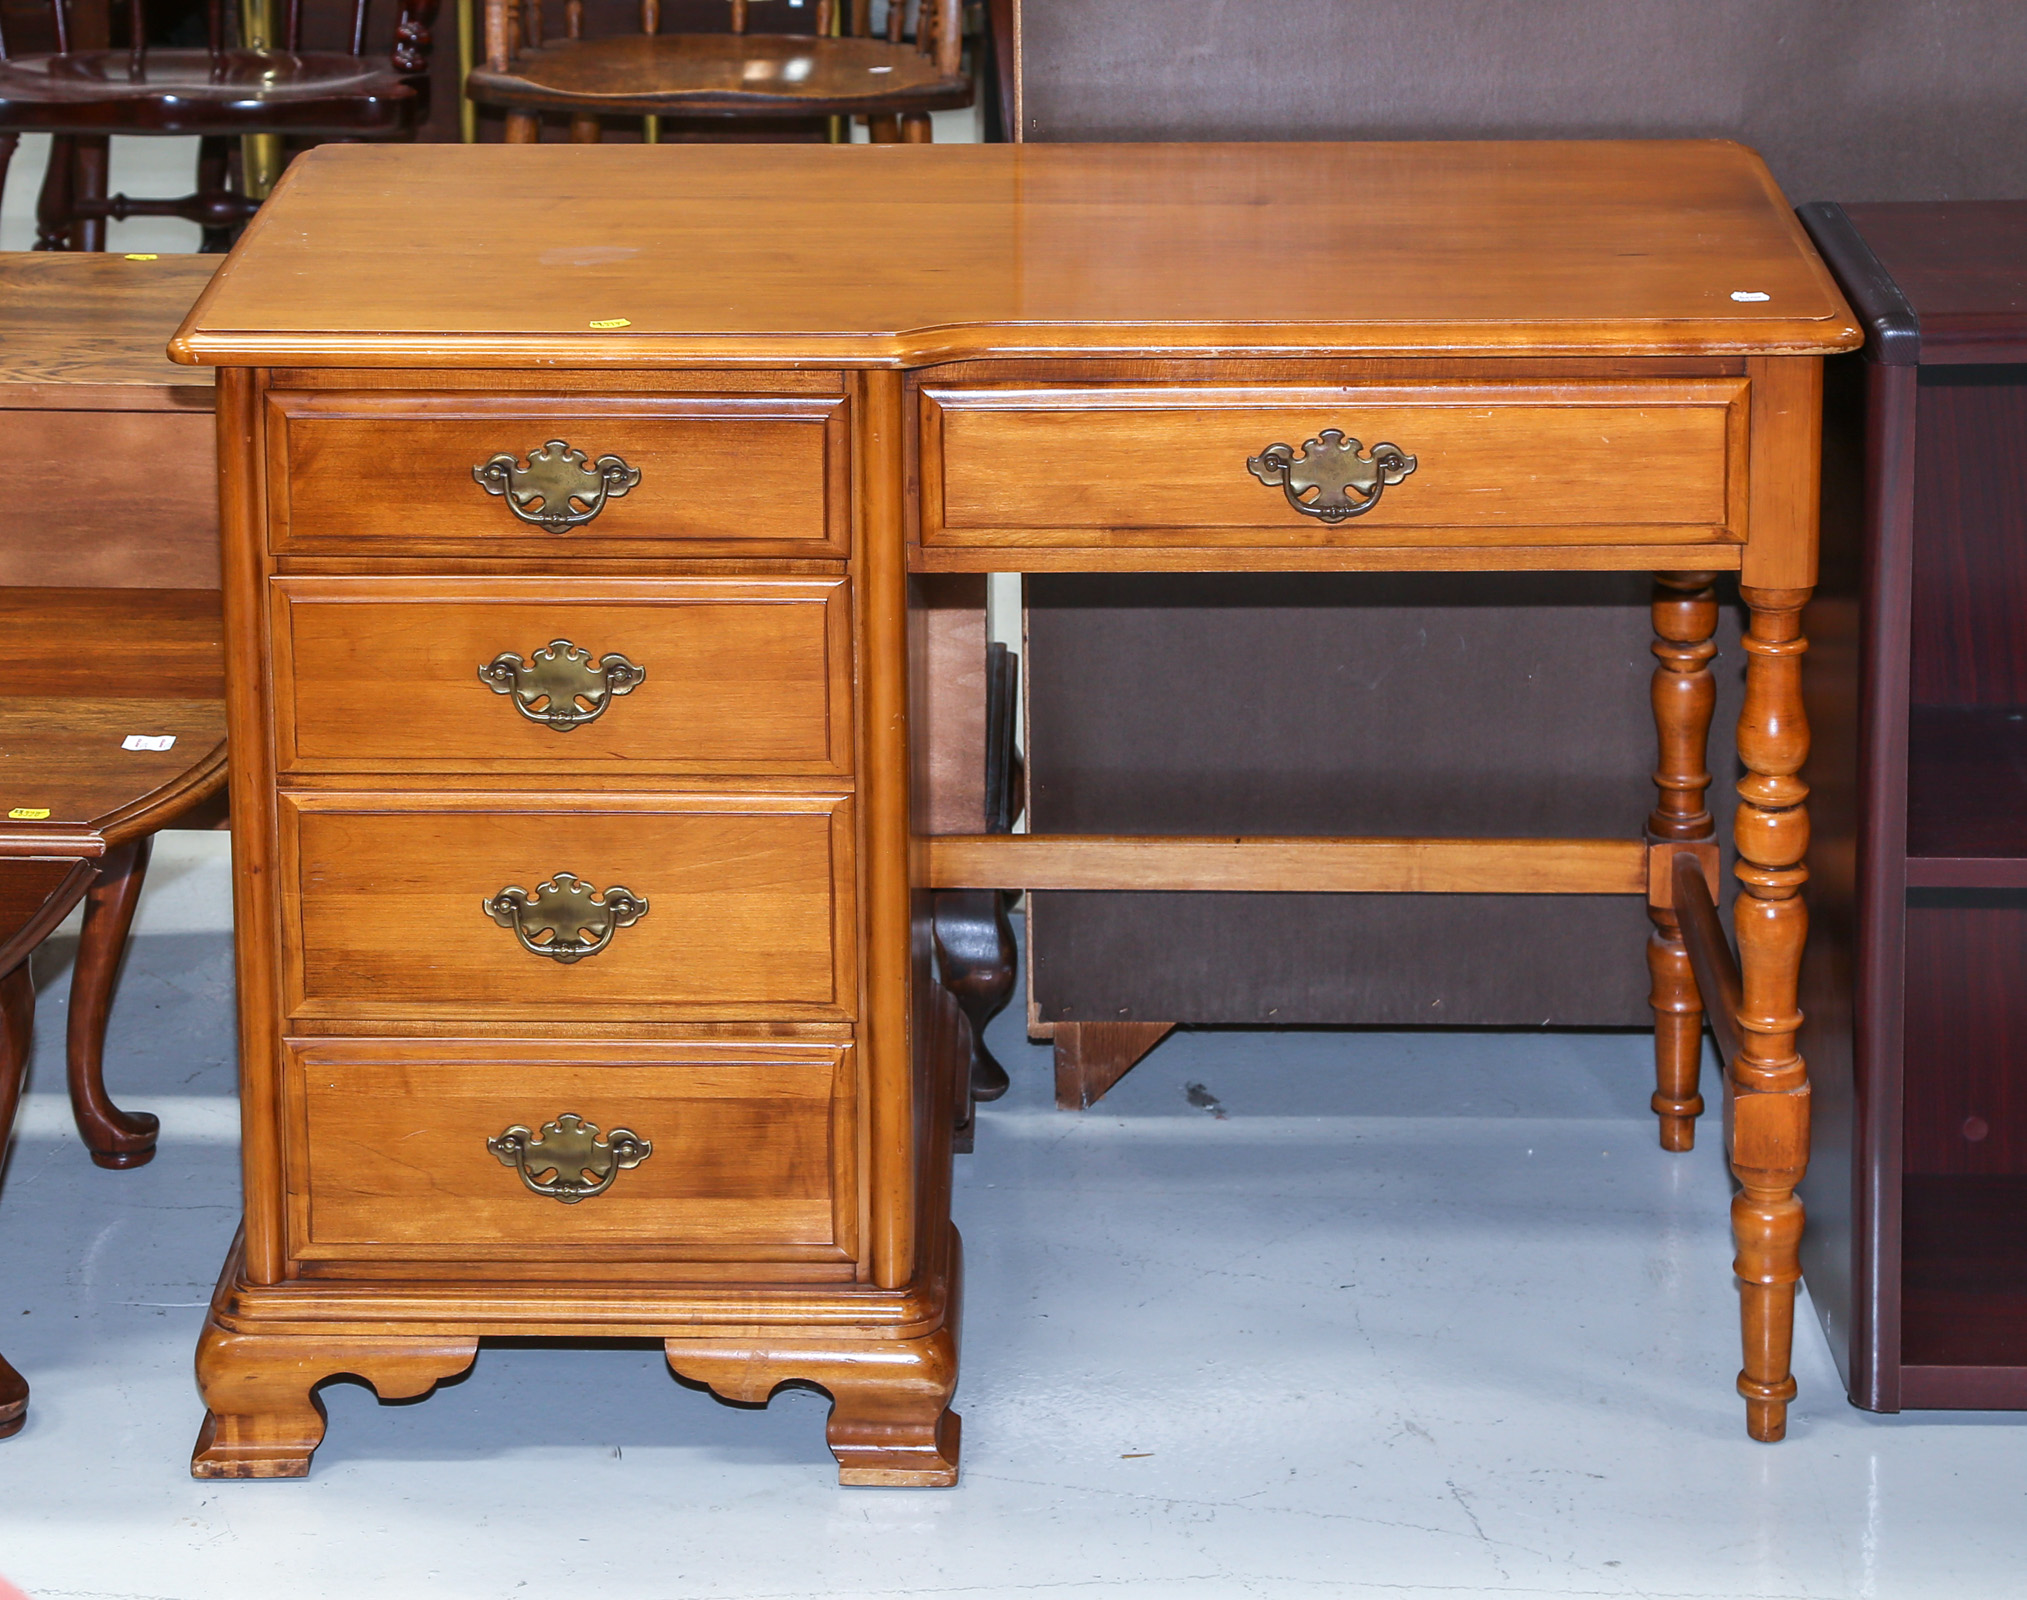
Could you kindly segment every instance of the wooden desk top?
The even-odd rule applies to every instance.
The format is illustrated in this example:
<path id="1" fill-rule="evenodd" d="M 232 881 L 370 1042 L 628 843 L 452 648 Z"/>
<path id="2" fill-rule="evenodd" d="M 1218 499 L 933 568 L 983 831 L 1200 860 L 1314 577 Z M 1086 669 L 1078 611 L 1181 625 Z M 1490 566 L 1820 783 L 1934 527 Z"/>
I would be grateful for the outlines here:
<path id="1" fill-rule="evenodd" d="M 220 264 L 216 256 L 165 255 L 139 260 L 111 254 L 58 252 L 0 252 L 0 407 L 36 409 L 160 409 L 180 401 L 204 410 L 212 406 L 211 375 L 176 367 L 160 352 Z M 186 397 L 163 391 L 194 391 Z"/>
<path id="2" fill-rule="evenodd" d="M 1759 158 L 1731 142 L 1597 142 L 976 146 L 323 146 L 298 160 L 175 339 L 176 360 L 227 365 L 501 366 L 911 365 L 1001 355 L 1612 355 L 1819 354 L 1856 346 L 1859 328 Z"/>

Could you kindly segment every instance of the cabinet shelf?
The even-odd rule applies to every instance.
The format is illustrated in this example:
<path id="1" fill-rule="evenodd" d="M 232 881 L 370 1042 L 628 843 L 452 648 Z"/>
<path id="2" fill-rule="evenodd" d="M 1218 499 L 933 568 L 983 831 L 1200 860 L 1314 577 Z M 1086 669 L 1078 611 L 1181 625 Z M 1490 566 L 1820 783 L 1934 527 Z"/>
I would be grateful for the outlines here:
<path id="1" fill-rule="evenodd" d="M 1906 880 L 1910 887 L 2027 888 L 2027 706 L 1979 707 L 1916 705 L 1910 713 Z"/>
<path id="2" fill-rule="evenodd" d="M 2018 1368 L 2027 1383 L 2027 1177 L 2003 1175 L 1909 1175 L 1903 1179 L 1902 1358 L 1909 1366 Z"/>

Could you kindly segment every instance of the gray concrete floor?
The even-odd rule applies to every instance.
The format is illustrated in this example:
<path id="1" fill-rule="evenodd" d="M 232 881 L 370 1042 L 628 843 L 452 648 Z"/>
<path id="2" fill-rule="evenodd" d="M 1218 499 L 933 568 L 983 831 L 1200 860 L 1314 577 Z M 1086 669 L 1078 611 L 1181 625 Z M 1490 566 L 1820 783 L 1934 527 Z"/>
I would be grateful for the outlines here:
<path id="1" fill-rule="evenodd" d="M 991 1032 L 1017 1088 L 982 1117 L 978 1154 L 960 1161 L 956 1205 L 968 1248 L 964 1482 L 954 1491 L 839 1490 L 823 1446 L 824 1399 L 787 1391 L 765 1410 L 734 1408 L 674 1382 L 653 1347 L 485 1347 L 472 1374 L 422 1402 L 387 1406 L 351 1382 L 325 1389 L 331 1432 L 305 1482 L 197 1484 L 185 1472 L 200 1413 L 189 1358 L 237 1206 L 224 838 L 165 835 L 113 1017 L 109 1073 L 122 1103 L 164 1114 L 161 1155 L 133 1173 L 94 1170 L 70 1129 L 59 1090 L 69 938 L 45 947 L 33 1088 L 0 1195 L 0 1346 L 36 1387 L 28 1429 L 0 1447 L 0 1572 L 34 1595 L 214 1600 L 408 1593 L 503 1597 L 559 1591 L 658 1597 L 1379 1596 L 2011 1597 L 2027 1589 L 2027 1430 L 2008 1414 L 1869 1416 L 1849 1408 L 1806 1307 L 1796 1362 L 1802 1389 L 1787 1443 L 1769 1449 L 1743 1437 L 1723 1171 L 1713 1139 L 1682 1158 L 1661 1153 L 1645 1108 L 1649 1046 L 1641 1036 L 1201 1032 L 1171 1039 L 1091 1114 L 1050 1107 L 1046 1051 L 1028 1046 L 1011 1012 Z M 1191 1104 L 1191 1083 L 1217 1097 L 1223 1118 Z"/>

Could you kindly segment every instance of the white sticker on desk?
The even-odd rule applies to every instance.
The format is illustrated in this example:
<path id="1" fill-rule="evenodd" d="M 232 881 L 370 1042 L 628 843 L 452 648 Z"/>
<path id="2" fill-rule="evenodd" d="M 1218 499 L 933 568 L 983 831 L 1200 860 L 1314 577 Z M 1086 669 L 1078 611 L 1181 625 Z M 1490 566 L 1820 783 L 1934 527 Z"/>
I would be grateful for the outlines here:
<path id="1" fill-rule="evenodd" d="M 176 735 L 129 735 L 123 741 L 122 748 L 127 751 L 141 751 L 164 752 L 170 750 L 176 742 Z"/>

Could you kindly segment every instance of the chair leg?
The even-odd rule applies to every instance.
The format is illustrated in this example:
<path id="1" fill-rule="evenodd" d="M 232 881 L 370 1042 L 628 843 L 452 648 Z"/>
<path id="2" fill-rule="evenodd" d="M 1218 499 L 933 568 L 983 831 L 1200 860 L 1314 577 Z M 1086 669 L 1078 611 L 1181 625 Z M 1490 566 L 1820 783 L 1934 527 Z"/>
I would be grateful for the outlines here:
<path id="1" fill-rule="evenodd" d="M 18 144 L 18 134 L 0 134 L 0 194 L 4 194 L 5 180 Z"/>
<path id="2" fill-rule="evenodd" d="M 108 1098 L 103 1075 L 104 1042 L 114 987 L 149 860 L 153 838 L 144 837 L 110 851 L 100 862 L 100 875 L 86 894 L 85 915 L 74 968 L 68 1022 L 68 1085 L 76 1125 L 94 1163 L 102 1168 L 123 1169 L 144 1165 L 154 1157 L 160 1123 L 153 1114 L 124 1112 Z"/>
<path id="3" fill-rule="evenodd" d="M 42 252 L 73 249 L 71 237 L 76 170 L 73 136 L 55 134 L 51 139 L 47 166 L 37 201 L 37 235 L 34 249 Z"/>
<path id="4" fill-rule="evenodd" d="M 34 992 L 28 959 L 24 957 L 13 970 L 0 979 L 0 1158 L 4 1158 L 29 1057 L 34 1003 Z M 30 1392 L 24 1379 L 0 1357 L 0 1439 L 18 1432 L 24 1424 Z"/>
<path id="5" fill-rule="evenodd" d="M 509 111 L 505 117 L 505 142 L 511 144 L 531 144 L 540 142 L 540 120 L 533 112 Z"/>
<path id="6" fill-rule="evenodd" d="M 206 136 L 200 140 L 196 179 L 198 200 L 208 203 L 232 193 L 230 179 L 231 156 L 237 140 L 223 136 Z M 201 231 L 200 253 L 221 254 L 229 250 L 232 242 L 232 229 L 206 226 Z"/>
<path id="7" fill-rule="evenodd" d="M 929 114 L 924 112 L 910 112 L 901 118 L 902 142 L 924 144 L 933 142 L 932 123 Z"/>
<path id="8" fill-rule="evenodd" d="M 75 141 L 76 183 L 74 202 L 88 200 L 102 202 L 107 198 L 109 174 L 109 137 L 104 135 L 79 136 Z M 87 252 L 104 252 L 106 245 L 107 220 L 102 211 L 97 214 L 78 218 L 73 228 L 76 249 Z"/>
<path id="9" fill-rule="evenodd" d="M 572 116 L 570 126 L 570 142 L 576 144 L 599 144 L 602 139 L 602 127 L 599 119 L 594 116 Z"/>
<path id="10" fill-rule="evenodd" d="M 869 141 L 873 143 L 884 143 L 901 142 L 899 119 L 891 115 L 879 115 L 867 117 Z"/>

